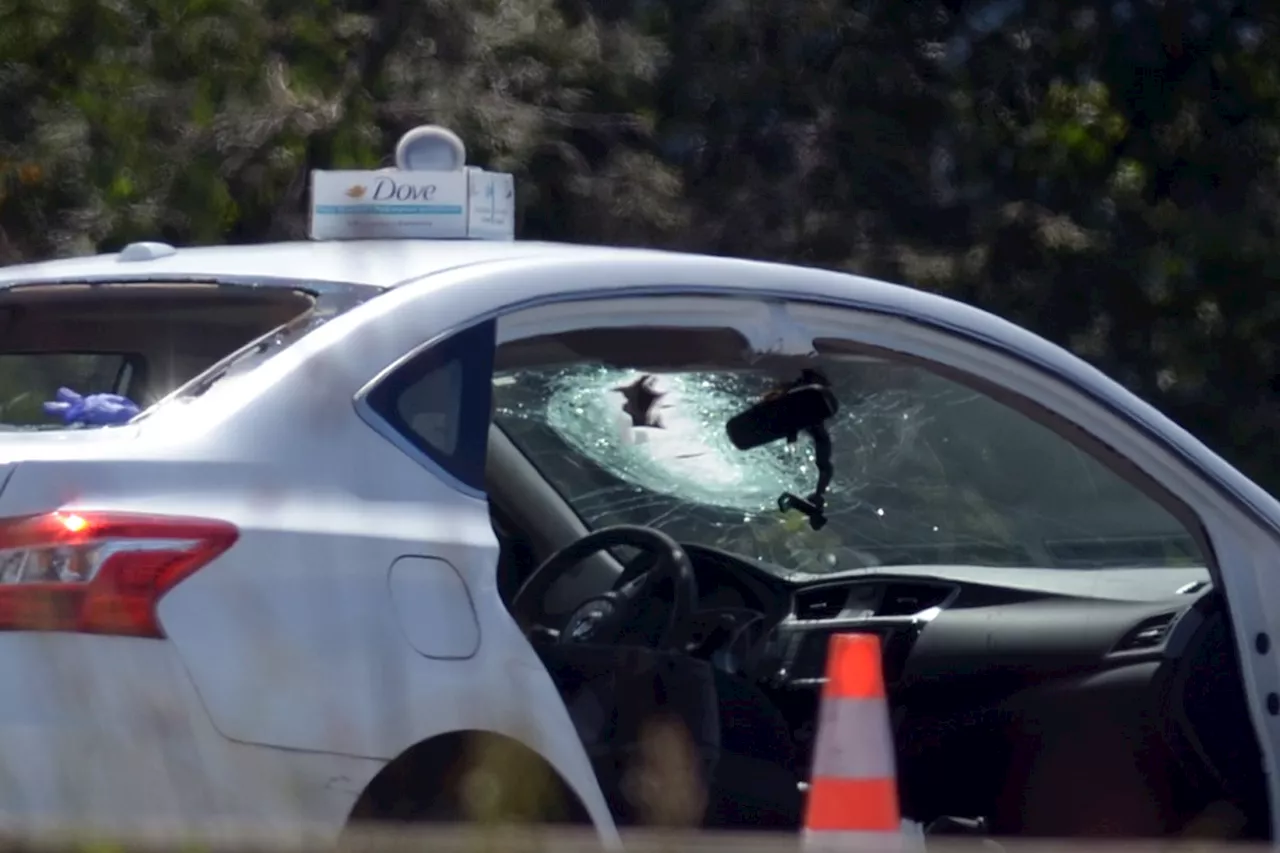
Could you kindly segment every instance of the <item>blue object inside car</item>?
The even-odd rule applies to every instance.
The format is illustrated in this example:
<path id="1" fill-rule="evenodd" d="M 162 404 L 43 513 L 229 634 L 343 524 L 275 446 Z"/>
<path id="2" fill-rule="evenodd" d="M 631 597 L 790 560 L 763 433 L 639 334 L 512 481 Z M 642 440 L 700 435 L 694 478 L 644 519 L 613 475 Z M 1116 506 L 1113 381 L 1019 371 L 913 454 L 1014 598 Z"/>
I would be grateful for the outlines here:
<path id="1" fill-rule="evenodd" d="M 42 404 L 46 414 L 61 418 L 67 425 L 78 424 L 90 426 L 107 426 L 127 423 L 141 411 L 138 405 L 122 395 L 107 393 L 82 395 L 66 387 L 60 387 L 56 393 L 56 399 Z"/>

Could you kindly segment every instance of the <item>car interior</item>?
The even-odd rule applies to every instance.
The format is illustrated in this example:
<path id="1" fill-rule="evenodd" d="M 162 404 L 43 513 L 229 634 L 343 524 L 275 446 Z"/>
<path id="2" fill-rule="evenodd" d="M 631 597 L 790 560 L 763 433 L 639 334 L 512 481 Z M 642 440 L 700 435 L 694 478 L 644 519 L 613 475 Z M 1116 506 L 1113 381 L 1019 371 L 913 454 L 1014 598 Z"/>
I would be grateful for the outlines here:
<path id="1" fill-rule="evenodd" d="M 487 481 L 494 529 L 501 545 L 499 588 L 562 692 L 615 813 L 623 823 L 644 821 L 646 812 L 627 774 L 649 719 L 674 720 L 685 730 L 705 776 L 705 827 L 793 829 L 801 825 L 828 640 L 835 631 L 875 632 L 881 638 L 903 816 L 934 834 L 1040 837 L 1267 839 L 1270 831 L 1266 785 L 1223 595 L 1207 580 L 1186 581 L 1183 569 L 1098 570 L 1085 585 L 1054 580 L 1074 573 L 965 565 L 890 565 L 872 569 L 801 573 L 703 542 L 680 541 L 644 524 L 587 524 L 505 428 L 517 421 L 498 419 L 488 440 Z M 499 353 L 498 366 L 554 356 L 555 347 L 525 344 L 517 355 Z M 1135 595 L 1106 579 L 1140 577 L 1147 593 Z M 581 358 L 589 342 L 561 340 L 561 357 Z M 611 354 L 627 348 L 611 330 Z M 1070 565 L 1065 544 L 1055 557 Z"/>

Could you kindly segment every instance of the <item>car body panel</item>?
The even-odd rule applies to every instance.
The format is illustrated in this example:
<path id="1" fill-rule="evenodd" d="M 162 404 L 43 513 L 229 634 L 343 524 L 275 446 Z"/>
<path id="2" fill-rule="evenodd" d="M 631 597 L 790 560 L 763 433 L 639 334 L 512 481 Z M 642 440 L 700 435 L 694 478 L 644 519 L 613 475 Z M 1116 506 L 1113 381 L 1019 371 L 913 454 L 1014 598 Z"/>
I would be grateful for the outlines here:
<path id="1" fill-rule="evenodd" d="M 211 726 L 175 647 L 149 640 L 21 633 L 0 635 L 0 676 L 11 688 L 0 697 L 0 807 L 7 831 L 66 831 L 70 829 L 127 832 L 138 827 L 212 829 L 224 825 L 337 832 L 358 793 L 358 786 L 382 766 L 376 761 L 254 748 L 230 742 Z"/>
<path id="2" fill-rule="evenodd" d="M 140 433 L 136 425 L 123 425 L 100 429 L 44 430 L 28 430 L 22 429 L 0 430 L 0 460 L 9 465 L 15 464 L 13 460 L 34 459 L 58 459 L 77 458 L 92 459 L 109 458 L 118 454 L 126 456 L 133 452 L 129 443 Z"/>
<path id="3" fill-rule="evenodd" d="M 115 460 L 27 460 L 17 466 L 12 486 L 0 501 L 0 514 L 23 515 L 58 507 L 86 512 L 107 506 L 116 511 L 220 518 L 238 525 L 242 537 L 230 551 L 171 591 L 160 603 L 159 616 L 169 642 L 138 641 L 172 650 L 185 668 L 197 701 L 186 710 L 204 720 L 228 742 L 284 756 L 307 754 L 331 756 L 332 763 L 284 761 L 300 769 L 292 787 L 313 785 L 315 767 L 360 768 L 330 775 L 346 779 L 341 809 L 327 815 L 338 826 L 376 770 L 411 746 L 443 733 L 474 730 L 496 732 L 518 739 L 545 756 L 576 792 L 606 834 L 612 825 L 570 721 L 546 673 L 499 600 L 491 578 L 497 552 L 484 501 L 472 499 L 469 506 L 366 429 L 347 408 L 365 464 L 388 471 L 381 493 L 350 494 L 340 483 L 345 467 L 308 464 L 308 453 L 324 453 L 299 442 L 291 469 L 288 459 L 242 464 L 219 460 L 216 444 L 200 440 L 170 443 L 139 439 L 128 467 Z M 387 569 L 396 557 L 422 548 L 425 541 L 467 579 L 485 642 L 469 660 L 440 660 L 424 657 L 406 641 L 400 622 L 426 620 L 436 616 L 435 602 L 392 601 Z M 209 805 L 204 820 L 216 815 L 256 823 L 263 813 L 241 802 L 246 789 L 280 782 L 280 773 L 224 777 L 216 764 L 210 766 L 213 790 L 194 798 Z M 317 819 L 278 802 L 277 819 Z M 159 803 L 145 815 L 178 818 Z M 545 711 L 528 716 L 529 702 Z M 171 782 L 180 788 L 200 780 Z"/>

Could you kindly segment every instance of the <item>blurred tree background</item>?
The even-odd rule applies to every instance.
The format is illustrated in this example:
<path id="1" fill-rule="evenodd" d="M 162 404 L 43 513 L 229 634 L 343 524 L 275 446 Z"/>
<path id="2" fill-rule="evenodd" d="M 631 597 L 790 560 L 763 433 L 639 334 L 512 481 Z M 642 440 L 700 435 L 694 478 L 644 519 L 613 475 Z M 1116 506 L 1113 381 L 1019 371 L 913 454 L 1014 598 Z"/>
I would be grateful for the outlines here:
<path id="1" fill-rule="evenodd" d="M 658 246 L 792 261 L 856 271 L 943 292 L 994 311 L 1073 349 L 1166 411 L 1273 491 L 1280 491 L 1280 450 L 1272 436 L 1280 419 L 1280 296 L 1270 286 L 1280 269 L 1280 6 L 1224 0 L 981 0 L 116 0 L 0 0 L 0 262 L 110 250 L 137 238 L 188 244 L 303 238 L 308 169 L 383 166 L 398 134 L 420 122 L 442 122 L 468 139 L 472 163 L 517 172 L 523 237 Z"/>

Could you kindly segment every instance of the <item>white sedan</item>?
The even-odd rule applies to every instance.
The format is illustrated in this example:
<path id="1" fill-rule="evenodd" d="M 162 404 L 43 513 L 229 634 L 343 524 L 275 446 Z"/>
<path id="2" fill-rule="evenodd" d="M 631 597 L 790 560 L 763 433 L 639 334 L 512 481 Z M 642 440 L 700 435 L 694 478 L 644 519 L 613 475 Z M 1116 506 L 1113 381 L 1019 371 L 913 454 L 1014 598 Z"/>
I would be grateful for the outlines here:
<path id="1" fill-rule="evenodd" d="M 1162 415 L 1062 349 L 982 311 L 921 291 L 834 272 L 713 257 L 488 239 L 335 240 L 175 250 L 160 244 L 0 270 L 0 679 L 0 818 L 8 825 L 246 824 L 339 831 L 353 820 L 433 821 L 512 816 L 591 823 L 608 839 L 625 823 L 684 820 L 708 826 L 794 828 L 800 823 L 827 635 L 838 630 L 874 630 L 883 637 L 903 815 L 932 826 L 1000 835 L 1174 836 L 1210 814 L 1222 836 L 1270 839 L 1278 809 L 1279 667 L 1280 505 Z M 130 397 L 143 411 L 124 424 L 96 428 L 64 423 L 40 409 L 60 388 Z"/>

